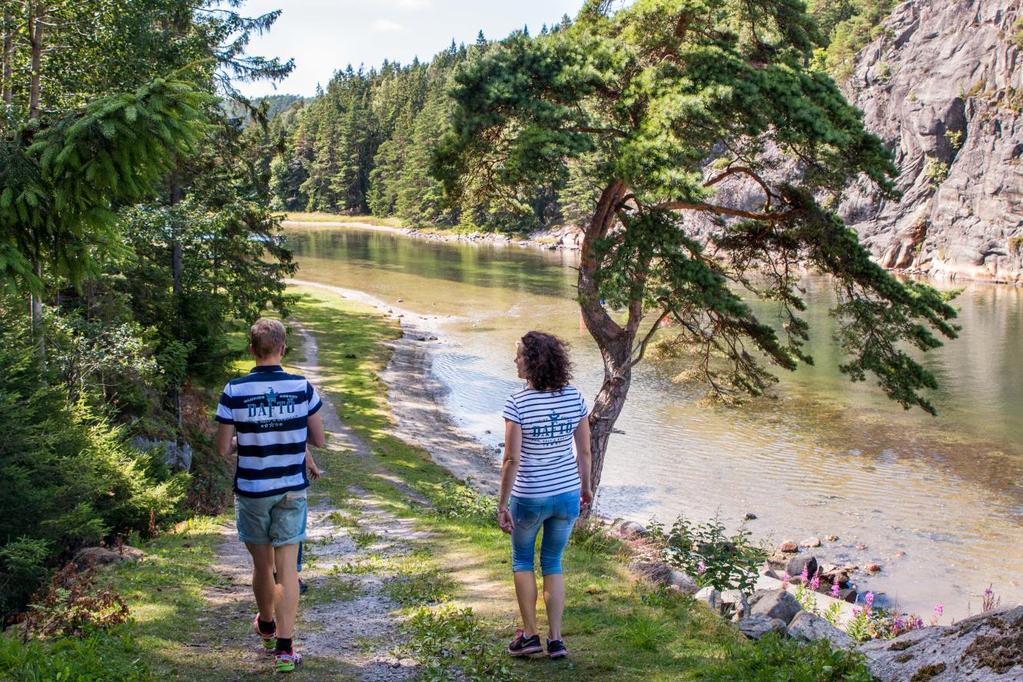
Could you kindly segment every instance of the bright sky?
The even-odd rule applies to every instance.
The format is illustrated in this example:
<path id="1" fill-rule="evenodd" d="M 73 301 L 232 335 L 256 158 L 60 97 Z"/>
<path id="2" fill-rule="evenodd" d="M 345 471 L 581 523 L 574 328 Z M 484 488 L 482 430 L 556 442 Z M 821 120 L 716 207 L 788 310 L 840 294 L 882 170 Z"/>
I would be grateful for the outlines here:
<path id="1" fill-rule="evenodd" d="M 269 57 L 295 58 L 296 65 L 292 75 L 274 89 L 270 83 L 238 84 L 245 95 L 284 94 L 313 95 L 318 82 L 325 86 L 336 70 L 344 69 L 348 64 L 378 66 L 385 59 L 406 64 L 416 56 L 425 61 L 448 46 L 453 38 L 458 43 L 472 44 L 481 28 L 488 39 L 499 39 L 527 24 L 531 34 L 538 33 L 543 24 L 556 24 L 565 13 L 574 18 L 583 0 L 248 0 L 240 10 L 250 17 L 276 9 L 285 10 L 271 31 L 252 40 L 247 53 Z"/>

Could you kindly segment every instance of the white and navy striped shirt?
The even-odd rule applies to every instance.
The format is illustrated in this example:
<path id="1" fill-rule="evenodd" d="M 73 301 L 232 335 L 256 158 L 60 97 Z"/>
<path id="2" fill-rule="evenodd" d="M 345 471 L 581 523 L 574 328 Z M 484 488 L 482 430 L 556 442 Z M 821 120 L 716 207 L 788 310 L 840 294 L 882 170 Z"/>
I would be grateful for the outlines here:
<path id="1" fill-rule="evenodd" d="M 238 448 L 234 490 L 237 494 L 248 497 L 265 497 L 291 491 L 303 490 L 309 486 L 304 463 L 306 446 L 308 417 L 322 408 L 322 402 L 313 386 L 302 376 L 285 373 L 280 366 L 256 366 L 248 375 L 230 381 L 225 387 L 218 404 L 216 420 L 221 423 L 234 425 L 237 433 Z"/>
<path id="2" fill-rule="evenodd" d="M 516 497 L 531 498 L 546 497 L 581 489 L 576 460 L 573 454 L 573 434 L 580 421 L 587 416 L 586 402 L 578 389 L 570 385 L 555 391 L 539 391 L 530 387 L 511 395 L 506 402 L 503 414 L 504 418 L 521 426 L 522 434 L 521 460 L 512 492 Z"/>

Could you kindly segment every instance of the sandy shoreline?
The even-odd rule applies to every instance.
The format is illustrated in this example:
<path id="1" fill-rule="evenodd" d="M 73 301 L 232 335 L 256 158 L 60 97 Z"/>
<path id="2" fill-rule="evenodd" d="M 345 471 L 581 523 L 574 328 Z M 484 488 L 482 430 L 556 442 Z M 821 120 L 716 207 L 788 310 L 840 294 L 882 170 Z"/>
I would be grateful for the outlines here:
<path id="1" fill-rule="evenodd" d="M 399 320 L 403 336 L 389 344 L 394 351 L 381 377 L 387 387 L 388 401 L 396 422 L 394 430 L 398 437 L 429 452 L 434 461 L 447 469 L 458 478 L 469 482 L 479 491 L 492 495 L 497 493 L 499 485 L 500 453 L 484 445 L 459 427 L 444 405 L 443 398 L 449 390 L 432 371 L 433 357 L 431 346 L 437 344 L 438 318 L 416 314 L 359 291 L 308 281 L 290 279 L 287 284 L 323 290 L 373 307 Z"/>

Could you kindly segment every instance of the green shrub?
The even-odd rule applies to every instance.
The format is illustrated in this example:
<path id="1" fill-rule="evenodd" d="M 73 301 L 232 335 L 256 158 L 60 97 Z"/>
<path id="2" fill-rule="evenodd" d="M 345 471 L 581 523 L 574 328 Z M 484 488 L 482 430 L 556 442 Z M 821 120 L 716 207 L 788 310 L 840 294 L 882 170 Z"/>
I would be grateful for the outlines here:
<path id="1" fill-rule="evenodd" d="M 744 526 L 731 536 L 726 535 L 725 527 L 717 517 L 703 524 L 694 524 L 681 514 L 666 533 L 662 524 L 651 523 L 651 536 L 661 547 L 663 559 L 668 563 L 686 572 L 702 587 L 709 585 L 719 590 L 738 589 L 747 594 L 751 593 L 757 578 L 757 570 L 767 557 L 766 548 L 753 544 L 750 533 Z"/>
<path id="2" fill-rule="evenodd" d="M 422 607 L 415 611 L 405 623 L 404 628 L 409 638 L 402 648 L 404 653 L 418 661 L 423 667 L 420 674 L 420 680 L 452 680 L 457 679 L 501 682 L 512 678 L 502 646 L 484 631 L 477 617 L 470 608 L 458 608 L 448 603 L 435 609 Z"/>
<path id="3" fill-rule="evenodd" d="M 780 638 L 773 633 L 750 645 L 737 647 L 722 665 L 706 675 L 703 679 L 714 681 L 774 682 L 778 680 L 789 682 L 869 682 L 874 679 L 865 666 L 862 654 L 839 649 L 833 649 L 825 639 L 807 644 Z"/>
<path id="4" fill-rule="evenodd" d="M 435 512 L 443 516 L 454 517 L 462 519 L 470 519 L 482 524 L 488 524 L 494 522 L 497 508 L 495 498 L 481 494 L 465 483 L 453 481 L 445 481 L 439 488 L 431 491 L 430 496 Z"/>
<path id="5" fill-rule="evenodd" d="M 107 631 L 90 631 L 80 638 L 63 638 L 48 643 L 35 640 L 24 643 L 10 636 L 0 634 L 0 670 L 4 671 L 3 679 L 21 682 L 105 682 L 111 680 L 122 682 L 139 682 L 151 680 L 152 676 L 139 654 L 139 647 L 125 625 Z"/>
<path id="6" fill-rule="evenodd" d="M 133 533 L 149 534 L 176 517 L 187 482 L 187 474 L 171 475 L 157 455 L 140 453 L 126 444 L 123 428 L 113 426 L 83 400 L 72 404 L 67 389 L 50 374 L 56 369 L 42 366 L 28 330 L 15 315 L 4 315 L 6 322 L 0 331 L 0 423 L 0 478 L 4 483 L 4 493 L 0 498 L 0 585 L 7 586 L 0 594 L 0 617 L 23 608 L 49 571 L 79 547 L 112 535 Z M 6 312 L 4 302 L 0 300 L 0 312 Z"/>

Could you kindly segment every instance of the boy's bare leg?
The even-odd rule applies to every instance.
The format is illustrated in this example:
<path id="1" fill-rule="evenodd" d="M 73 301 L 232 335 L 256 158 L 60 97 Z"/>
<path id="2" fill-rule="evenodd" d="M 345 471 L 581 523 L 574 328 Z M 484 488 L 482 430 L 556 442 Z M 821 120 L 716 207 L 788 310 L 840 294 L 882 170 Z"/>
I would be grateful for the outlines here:
<path id="1" fill-rule="evenodd" d="M 276 587 L 274 577 L 274 547 L 269 544 L 245 544 L 252 557 L 253 565 L 252 585 L 259 612 L 259 619 L 265 622 L 273 621 L 275 617 L 275 597 Z"/>
<path id="2" fill-rule="evenodd" d="M 291 639 L 293 635 L 299 598 L 299 591 L 297 567 L 298 543 L 274 548 L 274 555 L 280 592 L 276 608 L 277 626 L 277 634 L 278 638 Z"/>

